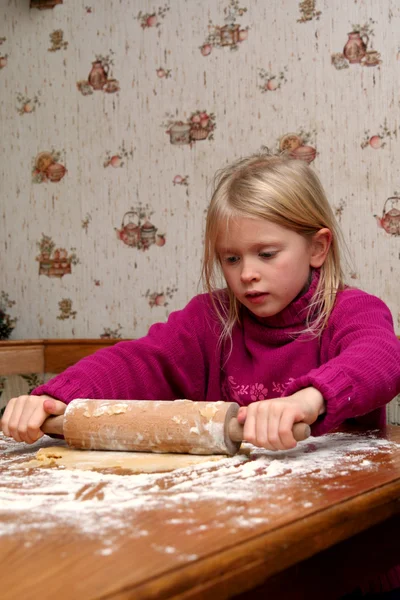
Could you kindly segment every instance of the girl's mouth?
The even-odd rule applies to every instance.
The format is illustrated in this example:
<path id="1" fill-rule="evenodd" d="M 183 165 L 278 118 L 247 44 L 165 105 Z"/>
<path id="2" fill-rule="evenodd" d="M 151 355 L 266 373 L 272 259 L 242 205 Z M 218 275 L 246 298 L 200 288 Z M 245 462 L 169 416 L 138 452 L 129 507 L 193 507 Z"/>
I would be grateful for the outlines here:
<path id="1" fill-rule="evenodd" d="M 268 293 L 258 292 L 254 293 L 252 293 L 246 294 L 246 299 L 250 302 L 255 304 L 262 303 L 268 295 Z"/>

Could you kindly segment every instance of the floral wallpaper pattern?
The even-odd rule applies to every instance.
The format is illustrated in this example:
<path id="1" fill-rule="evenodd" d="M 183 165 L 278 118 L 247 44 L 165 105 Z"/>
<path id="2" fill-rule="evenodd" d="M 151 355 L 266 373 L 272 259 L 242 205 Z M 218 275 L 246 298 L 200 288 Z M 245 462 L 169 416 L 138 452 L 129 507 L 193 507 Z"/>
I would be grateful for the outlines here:
<path id="1" fill-rule="evenodd" d="M 198 291 L 205 215 L 214 171 L 233 159 L 265 148 L 274 153 L 287 149 L 295 159 L 308 161 L 320 176 L 343 229 L 351 259 L 346 268 L 348 282 L 381 297 L 389 306 L 400 335 L 400 173 L 399 156 L 400 3 L 396 0 L 270 0 L 221 0 L 152 2 L 145 0 L 94 2 L 87 0 L 10 0 L 0 6 L 0 112 L 3 158 L 0 162 L 1 209 L 0 228 L 0 306 L 12 338 L 93 337 L 141 337 L 153 322 L 165 320 L 171 311 L 181 308 Z"/>

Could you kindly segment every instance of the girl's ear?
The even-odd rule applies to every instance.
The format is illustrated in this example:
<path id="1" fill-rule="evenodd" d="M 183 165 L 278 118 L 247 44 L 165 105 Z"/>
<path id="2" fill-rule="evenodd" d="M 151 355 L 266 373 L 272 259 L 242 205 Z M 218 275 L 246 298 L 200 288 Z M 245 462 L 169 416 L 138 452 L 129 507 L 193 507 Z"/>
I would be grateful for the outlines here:
<path id="1" fill-rule="evenodd" d="M 331 244 L 332 238 L 332 232 L 327 228 L 321 228 L 312 238 L 311 244 L 310 261 L 310 266 L 317 268 L 321 267 L 325 260 L 329 250 Z"/>

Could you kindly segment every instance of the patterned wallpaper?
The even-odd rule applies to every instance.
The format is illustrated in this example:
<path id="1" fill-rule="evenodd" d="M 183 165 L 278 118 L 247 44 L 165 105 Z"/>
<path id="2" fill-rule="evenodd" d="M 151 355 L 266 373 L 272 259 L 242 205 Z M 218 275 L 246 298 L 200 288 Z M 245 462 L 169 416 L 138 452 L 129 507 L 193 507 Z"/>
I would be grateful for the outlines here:
<path id="1" fill-rule="evenodd" d="M 7 316 L 12 338 L 73 337 L 138 337 L 144 335 L 153 322 L 165 320 L 170 311 L 181 308 L 198 290 L 205 212 L 210 196 L 210 184 L 215 170 L 235 158 L 267 147 L 274 153 L 287 148 L 296 159 L 308 161 L 320 175 L 348 243 L 351 260 L 346 272 L 349 282 L 381 297 L 389 306 L 400 334 L 399 262 L 400 258 L 400 175 L 399 156 L 400 4 L 397 0 L 201 0 L 170 0 L 162 3 L 140 0 L 31 0 L 8 0 L 0 5 L 0 113 L 2 158 L 0 162 L 0 308 Z"/>

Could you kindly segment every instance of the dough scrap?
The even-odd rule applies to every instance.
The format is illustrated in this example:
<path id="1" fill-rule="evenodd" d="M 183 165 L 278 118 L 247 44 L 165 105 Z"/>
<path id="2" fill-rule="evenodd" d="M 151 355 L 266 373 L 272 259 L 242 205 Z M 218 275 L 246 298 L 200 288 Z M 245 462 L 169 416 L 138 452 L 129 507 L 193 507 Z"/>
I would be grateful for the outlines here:
<path id="1" fill-rule="evenodd" d="M 21 468 L 44 467 L 62 467 L 68 469 L 93 470 L 99 471 L 110 470 L 129 472 L 133 474 L 170 472 L 174 470 L 212 461 L 219 461 L 229 457 L 225 455 L 192 455 L 188 454 L 128 452 L 112 451 L 84 450 L 74 449 L 65 446 L 51 446 L 46 448 L 41 448 L 36 454 L 36 458 L 26 462 L 20 463 L 15 467 Z"/>

